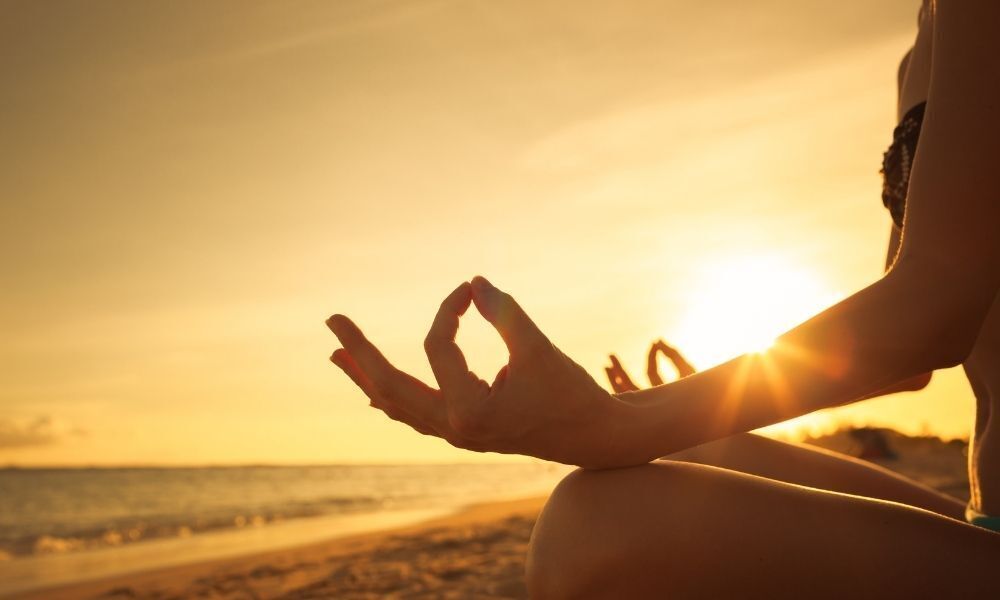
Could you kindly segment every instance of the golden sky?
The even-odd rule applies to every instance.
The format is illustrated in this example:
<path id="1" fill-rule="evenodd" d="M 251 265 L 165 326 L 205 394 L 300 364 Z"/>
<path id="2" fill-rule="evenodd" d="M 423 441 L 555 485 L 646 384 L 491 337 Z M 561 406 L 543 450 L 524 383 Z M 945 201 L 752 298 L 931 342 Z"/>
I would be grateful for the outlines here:
<path id="1" fill-rule="evenodd" d="M 548 1 L 128 2 L 0 4 L 0 277 L 0 464 L 448 461 L 480 459 L 409 431 L 376 412 L 326 358 L 337 345 L 322 323 L 334 311 L 351 315 L 398 365 L 431 380 L 420 343 L 439 302 L 457 283 L 480 272 L 513 293 L 555 342 L 602 381 L 606 352 L 616 351 L 639 378 L 647 343 L 662 335 L 705 367 L 740 345 L 726 333 L 756 319 L 745 312 L 749 292 L 784 327 L 880 276 L 890 220 L 880 203 L 879 163 L 895 122 L 895 69 L 914 34 L 918 1 L 612 2 Z M 940 375 L 928 390 L 841 410 L 831 418 L 964 436 L 972 420 L 972 399 L 959 372 Z M 472 364 L 491 375 L 504 359 L 501 343 L 471 315 L 459 335 Z M 741 271 L 769 268 L 774 291 L 741 289 Z"/>

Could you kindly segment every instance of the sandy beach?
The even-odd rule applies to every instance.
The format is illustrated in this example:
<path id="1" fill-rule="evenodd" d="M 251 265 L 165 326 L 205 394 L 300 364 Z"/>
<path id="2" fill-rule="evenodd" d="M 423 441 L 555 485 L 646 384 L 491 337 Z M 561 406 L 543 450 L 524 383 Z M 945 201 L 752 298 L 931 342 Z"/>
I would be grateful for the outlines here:
<path id="1" fill-rule="evenodd" d="M 27 593 L 15 598 L 41 600 L 65 600 L 87 598 L 127 599 L 136 598 L 164 600 L 185 598 L 242 599 L 382 598 L 387 596 L 413 598 L 521 598 L 526 596 L 523 578 L 524 558 L 532 525 L 546 498 L 534 498 L 472 506 L 453 515 L 394 530 L 353 536 L 296 548 L 134 574 Z"/>

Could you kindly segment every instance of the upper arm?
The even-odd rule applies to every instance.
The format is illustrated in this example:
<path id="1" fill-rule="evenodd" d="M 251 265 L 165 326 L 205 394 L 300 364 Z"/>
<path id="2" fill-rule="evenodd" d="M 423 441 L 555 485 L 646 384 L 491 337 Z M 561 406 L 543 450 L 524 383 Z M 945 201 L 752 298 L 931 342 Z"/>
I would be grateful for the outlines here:
<path id="1" fill-rule="evenodd" d="M 890 232 L 888 246 L 885 263 L 885 271 L 889 271 L 894 264 L 898 254 L 900 243 L 900 231 L 894 223 L 891 227 Z"/>
<path id="2" fill-rule="evenodd" d="M 904 56 L 901 60 L 897 74 L 897 99 L 902 95 L 902 91 L 906 76 L 913 50 L 912 47 Z"/>
<path id="3" fill-rule="evenodd" d="M 940 305 L 942 323 L 966 350 L 970 349 L 1000 284 L 1000 246 L 997 235 L 1000 218 L 1000 180 L 996 173 L 1000 127 L 1000 38 L 995 30 L 1000 24 L 1000 4 L 994 0 L 948 0 L 938 3 L 935 15 L 932 65 L 927 107 L 909 186 L 898 266 L 920 270 L 931 283 L 928 293 L 945 296 Z"/>
<path id="4" fill-rule="evenodd" d="M 885 265 L 885 270 L 888 271 L 894 263 L 898 253 L 900 242 L 900 232 L 897 226 L 893 223 L 891 227 Z M 913 51 L 912 47 L 901 59 L 897 74 L 897 106 L 902 99 L 902 90 Z"/>

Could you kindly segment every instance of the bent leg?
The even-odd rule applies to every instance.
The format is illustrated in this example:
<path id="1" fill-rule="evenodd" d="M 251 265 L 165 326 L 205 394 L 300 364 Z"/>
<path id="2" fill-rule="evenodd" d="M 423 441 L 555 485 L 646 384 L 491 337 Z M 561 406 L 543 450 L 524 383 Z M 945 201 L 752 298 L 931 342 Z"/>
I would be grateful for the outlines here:
<path id="1" fill-rule="evenodd" d="M 857 459 L 838 453 L 806 445 L 787 443 L 752 434 L 740 434 L 676 453 L 667 459 L 709 465 L 806 486 L 904 503 L 958 519 L 963 519 L 965 505 L 959 500 L 870 462 Z"/>
<path id="2" fill-rule="evenodd" d="M 667 461 L 627 469 L 574 472 L 557 487 L 535 525 L 528 556 L 528 584 L 533 598 L 572 597 L 768 598 L 1000 597 L 1000 581 L 991 575 L 1000 560 L 1000 535 L 911 506 L 808 488 L 703 465 Z"/>

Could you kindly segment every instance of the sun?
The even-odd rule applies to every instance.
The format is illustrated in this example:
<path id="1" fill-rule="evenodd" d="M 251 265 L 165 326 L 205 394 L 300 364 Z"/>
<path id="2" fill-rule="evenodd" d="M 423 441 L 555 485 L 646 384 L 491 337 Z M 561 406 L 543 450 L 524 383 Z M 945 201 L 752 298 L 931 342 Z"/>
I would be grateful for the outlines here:
<path id="1" fill-rule="evenodd" d="M 825 286 L 815 273 L 800 267 L 781 257 L 764 255 L 753 255 L 709 261 L 699 270 L 699 276 L 688 286 L 682 302 L 684 306 L 671 329 L 671 340 L 697 367 L 706 368 L 744 353 L 764 351 L 773 344 L 776 337 L 837 301 L 842 297 Z"/>

